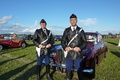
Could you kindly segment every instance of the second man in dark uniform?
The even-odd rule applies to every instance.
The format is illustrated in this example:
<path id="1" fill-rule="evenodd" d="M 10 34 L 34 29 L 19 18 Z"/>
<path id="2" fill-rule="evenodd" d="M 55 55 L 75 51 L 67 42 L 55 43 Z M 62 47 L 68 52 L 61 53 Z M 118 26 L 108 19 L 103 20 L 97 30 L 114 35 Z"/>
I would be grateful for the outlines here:
<path id="1" fill-rule="evenodd" d="M 68 52 L 66 58 L 66 64 L 67 72 L 66 74 L 67 80 L 71 80 L 73 75 L 72 70 L 72 69 L 74 65 L 77 70 L 78 77 L 79 79 L 77 80 L 83 80 L 82 70 L 82 66 L 81 62 L 82 64 L 83 55 L 81 53 L 82 50 L 86 48 L 87 42 L 86 37 L 84 31 L 84 30 L 77 26 L 77 16 L 74 14 L 73 13 L 70 17 L 70 20 L 71 26 L 65 29 L 65 31 L 64 31 L 61 43 L 64 50 Z M 69 45 L 69 43 L 71 40 L 76 34 L 78 34 L 72 41 Z"/>

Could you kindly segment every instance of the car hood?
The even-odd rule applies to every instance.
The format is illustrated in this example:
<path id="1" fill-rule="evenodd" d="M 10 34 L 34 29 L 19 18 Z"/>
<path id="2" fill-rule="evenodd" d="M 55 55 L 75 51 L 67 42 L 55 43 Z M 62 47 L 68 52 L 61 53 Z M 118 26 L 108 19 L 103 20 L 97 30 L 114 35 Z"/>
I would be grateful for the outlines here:
<path id="1" fill-rule="evenodd" d="M 91 55 L 91 48 L 93 47 L 93 43 L 88 43 L 86 49 L 82 50 L 82 54 L 85 56 L 87 56 L 87 57 Z M 59 45 L 54 45 L 51 50 L 51 51 L 62 50 L 64 49 L 62 48 L 61 44 L 57 44 Z"/>

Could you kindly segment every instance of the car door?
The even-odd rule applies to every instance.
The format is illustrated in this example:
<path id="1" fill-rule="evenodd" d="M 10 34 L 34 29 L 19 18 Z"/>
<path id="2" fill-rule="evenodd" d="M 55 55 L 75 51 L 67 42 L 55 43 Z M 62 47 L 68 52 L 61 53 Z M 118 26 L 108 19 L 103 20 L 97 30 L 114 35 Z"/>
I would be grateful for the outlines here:
<path id="1" fill-rule="evenodd" d="M 19 44 L 20 40 L 11 40 L 11 47 L 19 47 Z"/>

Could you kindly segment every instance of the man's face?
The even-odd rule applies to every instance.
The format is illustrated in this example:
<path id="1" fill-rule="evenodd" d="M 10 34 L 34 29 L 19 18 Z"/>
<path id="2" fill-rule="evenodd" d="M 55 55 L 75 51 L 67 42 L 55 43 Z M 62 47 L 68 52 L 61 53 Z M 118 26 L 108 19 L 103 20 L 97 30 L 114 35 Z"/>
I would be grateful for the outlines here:
<path id="1" fill-rule="evenodd" d="M 71 26 L 74 26 L 72 27 L 76 26 L 77 22 L 77 18 L 71 18 L 70 20 Z"/>
<path id="2" fill-rule="evenodd" d="M 41 28 L 44 29 L 46 28 L 46 24 L 44 23 L 40 23 Z"/>

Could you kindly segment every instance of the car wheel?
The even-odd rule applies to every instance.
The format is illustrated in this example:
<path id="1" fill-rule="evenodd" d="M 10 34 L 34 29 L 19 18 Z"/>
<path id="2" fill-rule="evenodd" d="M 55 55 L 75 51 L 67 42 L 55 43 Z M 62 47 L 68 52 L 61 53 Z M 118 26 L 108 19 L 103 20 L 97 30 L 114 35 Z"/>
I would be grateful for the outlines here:
<path id="1" fill-rule="evenodd" d="M 0 50 L 4 49 L 3 48 L 2 44 L 1 46 L 0 44 Z"/>
<path id="2" fill-rule="evenodd" d="M 21 47 L 25 48 L 26 47 L 26 43 L 22 43 L 21 46 Z"/>

